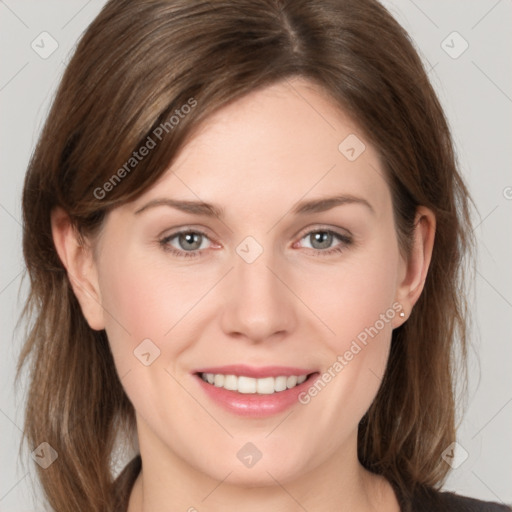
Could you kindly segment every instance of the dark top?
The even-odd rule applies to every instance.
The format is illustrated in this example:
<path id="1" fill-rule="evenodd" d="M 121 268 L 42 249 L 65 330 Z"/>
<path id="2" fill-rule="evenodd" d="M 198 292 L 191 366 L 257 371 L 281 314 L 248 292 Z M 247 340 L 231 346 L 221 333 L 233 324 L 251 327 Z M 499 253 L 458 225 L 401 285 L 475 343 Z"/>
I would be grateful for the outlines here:
<path id="1" fill-rule="evenodd" d="M 400 495 L 399 490 L 395 488 L 395 492 L 402 512 L 512 512 L 512 507 L 507 505 L 484 501 L 462 496 L 449 492 L 438 491 L 430 488 L 424 488 L 417 491 L 411 499 L 407 499 Z M 132 487 L 141 469 L 141 458 L 138 454 L 127 465 L 117 478 L 115 482 L 116 496 L 116 503 L 115 512 L 127 512 L 129 498 Z"/>

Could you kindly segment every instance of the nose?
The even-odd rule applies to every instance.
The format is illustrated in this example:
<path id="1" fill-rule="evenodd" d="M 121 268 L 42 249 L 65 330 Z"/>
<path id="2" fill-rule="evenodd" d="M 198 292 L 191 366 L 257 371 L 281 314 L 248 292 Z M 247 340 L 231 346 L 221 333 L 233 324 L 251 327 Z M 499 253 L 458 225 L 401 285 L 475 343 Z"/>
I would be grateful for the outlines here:
<path id="1" fill-rule="evenodd" d="M 290 273 L 285 271 L 284 262 L 278 263 L 272 254 L 272 250 L 266 250 L 254 261 L 249 263 L 235 253 L 234 258 L 234 267 L 224 285 L 223 296 L 225 301 L 223 305 L 221 322 L 223 330 L 227 335 L 245 339 L 253 343 L 263 342 L 267 340 L 283 338 L 294 330 L 298 318 L 296 309 L 300 303 L 292 291 L 293 285 L 286 281 L 291 279 Z"/>

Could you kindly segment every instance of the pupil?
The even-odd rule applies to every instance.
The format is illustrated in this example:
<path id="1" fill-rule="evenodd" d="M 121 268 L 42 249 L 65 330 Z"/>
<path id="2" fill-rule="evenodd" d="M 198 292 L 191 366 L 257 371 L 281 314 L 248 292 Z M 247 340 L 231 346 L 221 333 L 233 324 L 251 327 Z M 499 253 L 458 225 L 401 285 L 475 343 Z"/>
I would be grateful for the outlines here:
<path id="1" fill-rule="evenodd" d="M 330 233 L 326 232 L 318 232 L 313 235 L 314 237 L 315 242 L 319 242 L 321 246 L 317 248 L 329 248 L 332 235 Z"/>
<path id="2" fill-rule="evenodd" d="M 194 233 L 187 233 L 182 235 L 181 234 L 181 238 L 180 242 L 184 240 L 185 241 L 185 245 L 190 244 L 194 246 L 192 247 L 189 245 L 188 249 L 196 249 L 200 247 L 201 243 L 200 244 L 200 239 L 201 235 Z M 196 239 L 195 241 L 194 243 L 194 239 Z"/>

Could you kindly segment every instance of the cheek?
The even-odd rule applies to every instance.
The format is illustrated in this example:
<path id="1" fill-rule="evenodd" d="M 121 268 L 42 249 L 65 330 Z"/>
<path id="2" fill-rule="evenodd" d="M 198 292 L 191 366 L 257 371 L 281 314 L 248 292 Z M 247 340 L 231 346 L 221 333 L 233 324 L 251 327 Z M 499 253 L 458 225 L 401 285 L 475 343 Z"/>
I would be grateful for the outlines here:
<path id="1" fill-rule="evenodd" d="M 327 284 L 322 288 L 317 288 L 312 295 L 315 300 L 315 307 L 335 335 L 326 338 L 331 348 L 338 353 L 348 350 L 353 340 L 360 340 L 364 345 L 365 339 L 386 339 L 390 337 L 392 329 L 392 321 L 397 314 L 398 306 L 393 307 L 397 289 L 397 264 L 399 257 L 398 248 L 394 245 L 386 246 L 385 237 L 381 241 L 377 240 L 368 247 L 348 257 L 345 264 L 333 267 L 328 279 L 322 280 Z"/>
<path id="2" fill-rule="evenodd" d="M 399 306 L 394 300 L 396 291 L 398 250 L 380 243 L 370 250 L 358 253 L 351 263 L 337 271 L 332 271 L 326 287 L 317 289 L 311 296 L 326 325 L 330 328 L 331 334 L 323 337 L 328 348 L 326 355 L 327 361 L 319 380 L 301 399 L 302 403 L 309 407 L 319 426 L 349 431 L 354 429 L 371 404 L 379 388 L 387 363 L 392 332 L 392 322 L 399 312 Z"/>
<path id="3" fill-rule="evenodd" d="M 121 253 L 115 250 L 116 244 L 112 244 L 111 251 L 105 250 L 100 271 L 101 294 L 105 317 L 106 330 L 120 375 L 128 371 L 134 366 L 140 366 L 133 355 L 144 347 L 144 353 L 154 351 L 159 356 L 158 365 L 171 365 L 187 347 L 188 339 L 194 339 L 194 334 L 199 325 L 198 316 L 203 311 L 206 301 L 200 301 L 214 286 L 218 276 L 213 269 L 201 273 L 200 277 L 193 278 L 190 270 L 184 271 L 176 267 L 172 268 L 160 254 L 150 256 L 136 249 L 126 250 Z"/>
<path id="4" fill-rule="evenodd" d="M 154 266 L 129 252 L 110 254 L 106 250 L 101 265 L 100 286 L 105 318 L 105 327 L 119 372 L 128 371 L 137 361 L 134 353 L 143 341 L 150 350 L 153 344 L 159 349 L 153 348 L 153 358 L 162 348 L 162 341 L 166 332 L 173 326 L 175 308 L 179 308 L 179 294 L 170 293 L 170 284 L 163 281 L 165 277 Z M 149 344 L 146 340 L 152 340 Z"/>
<path id="5" fill-rule="evenodd" d="M 129 398 L 140 416 L 155 422 L 155 411 L 165 411 L 165 405 L 154 406 L 158 396 L 163 393 L 167 396 L 172 395 L 176 407 L 187 405 L 187 397 L 182 397 L 181 389 L 168 374 L 167 369 L 173 373 L 172 362 L 180 358 L 180 353 L 184 350 L 186 337 L 178 338 L 175 334 L 181 327 L 180 319 L 186 314 L 185 306 L 191 302 L 192 298 L 185 300 L 184 295 L 194 295 L 176 275 L 159 267 L 151 262 L 127 251 L 125 255 L 117 254 L 113 257 L 105 257 L 101 276 L 103 305 L 105 309 L 106 330 L 118 375 Z M 160 418 L 162 424 L 169 425 L 169 418 Z M 176 331 L 172 330 L 177 324 Z"/>

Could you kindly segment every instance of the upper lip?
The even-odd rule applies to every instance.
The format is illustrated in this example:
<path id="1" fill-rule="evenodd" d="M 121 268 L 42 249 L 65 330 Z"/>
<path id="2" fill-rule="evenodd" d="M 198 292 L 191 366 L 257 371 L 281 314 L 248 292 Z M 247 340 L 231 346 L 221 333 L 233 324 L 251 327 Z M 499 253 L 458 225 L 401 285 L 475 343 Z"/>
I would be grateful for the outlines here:
<path id="1" fill-rule="evenodd" d="M 297 376 L 308 375 L 315 372 L 317 370 L 294 367 L 282 366 L 273 366 L 257 367 L 240 364 L 235 365 L 227 365 L 223 366 L 202 368 L 194 371 L 193 373 L 206 373 L 230 375 L 241 376 L 245 376 L 255 378 L 259 378 L 285 376 Z"/>

